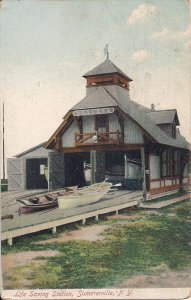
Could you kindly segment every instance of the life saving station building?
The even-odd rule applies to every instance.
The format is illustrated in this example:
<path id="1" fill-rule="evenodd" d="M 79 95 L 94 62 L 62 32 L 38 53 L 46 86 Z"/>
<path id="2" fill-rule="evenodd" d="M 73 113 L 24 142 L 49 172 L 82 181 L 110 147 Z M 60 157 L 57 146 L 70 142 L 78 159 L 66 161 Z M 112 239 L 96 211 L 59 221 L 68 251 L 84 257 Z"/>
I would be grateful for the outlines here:
<path id="1" fill-rule="evenodd" d="M 179 121 L 176 109 L 166 110 L 155 110 L 153 104 L 150 109 L 131 100 L 129 93 L 129 85 L 132 80 L 108 59 L 82 76 L 86 79 L 86 96 L 67 112 L 61 124 L 46 143 L 44 148 L 51 150 L 48 154 L 49 187 L 55 188 L 72 185 L 82 186 L 88 183 L 101 182 L 107 178 L 114 183 L 121 182 L 123 187 L 130 190 L 138 189 L 143 191 L 144 199 L 149 199 L 163 194 L 175 192 L 189 182 L 187 166 L 189 159 L 189 145 L 178 129 Z"/>

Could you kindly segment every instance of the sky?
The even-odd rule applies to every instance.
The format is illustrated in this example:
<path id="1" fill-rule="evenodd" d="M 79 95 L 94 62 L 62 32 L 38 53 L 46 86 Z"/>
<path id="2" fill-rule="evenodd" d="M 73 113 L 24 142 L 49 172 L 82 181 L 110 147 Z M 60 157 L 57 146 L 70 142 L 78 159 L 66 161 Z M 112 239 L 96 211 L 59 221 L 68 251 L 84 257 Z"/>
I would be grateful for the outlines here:
<path id="1" fill-rule="evenodd" d="M 5 158 L 11 157 L 25 150 L 49 139 L 61 122 L 68 110 L 85 96 L 86 90 L 86 83 L 82 75 L 104 61 L 104 47 L 109 43 L 109 59 L 134 80 L 130 84 L 130 93 L 131 99 L 148 107 L 154 102 L 156 109 L 165 109 L 176 108 L 179 116 L 181 133 L 191 142 L 190 69 L 191 36 L 190 5 L 189 0 L 55 0 L 3 0 L 0 5 L 0 63 L 1 75 L 0 79 L 1 111 L 2 116 L 2 102 L 5 102 Z"/>

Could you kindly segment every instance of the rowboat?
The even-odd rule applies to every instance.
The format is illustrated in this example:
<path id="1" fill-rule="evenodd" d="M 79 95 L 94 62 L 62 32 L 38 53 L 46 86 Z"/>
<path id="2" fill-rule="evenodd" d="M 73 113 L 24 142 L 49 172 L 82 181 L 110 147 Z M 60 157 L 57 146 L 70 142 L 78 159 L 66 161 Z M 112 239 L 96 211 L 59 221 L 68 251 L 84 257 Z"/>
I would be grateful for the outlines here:
<path id="1" fill-rule="evenodd" d="M 17 198 L 16 200 L 20 203 L 23 205 L 19 208 L 19 213 L 22 214 L 24 214 L 34 212 L 40 210 L 52 208 L 58 206 L 58 197 L 61 196 L 73 193 L 77 187 L 69 187 L 57 191 L 44 193 L 45 194 L 39 194 L 22 198 Z"/>
<path id="2" fill-rule="evenodd" d="M 72 193 L 63 195 L 58 197 L 58 207 L 62 209 L 67 209 L 81 206 L 91 204 L 98 201 L 103 198 L 107 194 L 110 189 L 112 185 L 112 183 L 103 181 L 105 182 L 99 183 L 93 184 L 93 185 L 77 189 Z"/>

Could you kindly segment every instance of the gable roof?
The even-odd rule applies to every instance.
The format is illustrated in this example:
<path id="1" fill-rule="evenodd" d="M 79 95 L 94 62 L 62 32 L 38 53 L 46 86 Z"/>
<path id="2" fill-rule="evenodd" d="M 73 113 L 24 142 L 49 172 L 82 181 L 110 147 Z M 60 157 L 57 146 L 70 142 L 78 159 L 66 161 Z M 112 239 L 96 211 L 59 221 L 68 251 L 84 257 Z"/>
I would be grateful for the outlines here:
<path id="1" fill-rule="evenodd" d="M 125 89 L 117 85 L 106 85 L 104 86 L 94 86 L 90 88 L 88 95 L 75 105 L 71 109 L 65 117 L 62 123 L 49 140 L 46 144 L 47 149 L 53 141 L 55 136 L 61 134 L 62 130 L 68 126 L 68 116 L 72 117 L 74 109 L 75 110 L 96 108 L 113 107 L 118 107 L 124 112 L 124 116 L 130 117 L 141 128 L 153 141 L 157 143 L 179 148 L 189 149 L 189 144 L 183 136 L 178 132 L 176 139 L 169 136 L 163 131 L 160 128 L 157 124 L 172 123 L 175 119 L 176 125 L 179 125 L 179 122 L 176 110 L 152 111 L 146 107 L 137 103 L 130 99 L 129 92 Z M 115 73 L 119 73 L 127 78 L 131 81 L 131 79 L 108 59 L 105 60 L 105 61 L 90 71 L 83 75 L 85 78 L 89 76 L 109 74 Z"/>
<path id="2" fill-rule="evenodd" d="M 149 115 L 150 109 L 147 108 L 131 100 L 128 91 L 127 91 L 119 86 L 113 86 L 115 85 L 111 86 L 105 86 L 104 88 L 110 93 L 111 93 L 116 100 L 120 108 L 129 116 L 140 126 L 158 143 L 174 147 L 189 149 L 189 144 L 184 137 L 179 134 L 178 135 L 176 139 L 169 136 L 156 125 Z"/>
<path id="3" fill-rule="evenodd" d="M 153 120 L 150 115 L 151 113 L 150 109 L 131 100 L 128 91 L 119 86 L 115 85 L 109 85 L 107 86 L 92 87 L 92 92 L 84 98 L 71 109 L 70 112 L 71 113 L 75 110 L 86 109 L 91 108 L 114 107 L 118 107 L 124 112 L 126 116 L 131 118 L 133 120 L 144 130 L 145 130 L 152 139 L 154 141 L 158 143 L 166 145 L 185 149 L 189 149 L 189 144 L 183 136 L 179 133 L 177 133 L 176 139 L 169 136 L 159 128 Z M 51 142 L 51 138 L 46 145 L 47 147 Z M 174 110 L 173 111 L 173 115 L 175 115 Z"/>
<path id="4" fill-rule="evenodd" d="M 175 125 L 180 125 L 176 109 L 171 109 L 169 110 L 164 110 L 150 111 L 149 114 L 151 118 L 154 122 L 156 124 L 170 124 L 174 122 L 175 119 Z"/>
<path id="5" fill-rule="evenodd" d="M 22 157 L 22 156 L 27 154 L 39 148 L 44 147 L 45 147 L 46 142 L 44 142 L 35 146 L 20 153 L 16 155 L 14 156 L 18 158 Z"/>
<path id="6" fill-rule="evenodd" d="M 114 64 L 108 59 L 106 59 L 106 60 L 88 72 L 83 75 L 85 78 L 89 76 L 99 75 L 103 75 L 115 73 L 118 73 L 124 76 L 130 81 L 132 81 L 132 79 L 130 78 Z"/>

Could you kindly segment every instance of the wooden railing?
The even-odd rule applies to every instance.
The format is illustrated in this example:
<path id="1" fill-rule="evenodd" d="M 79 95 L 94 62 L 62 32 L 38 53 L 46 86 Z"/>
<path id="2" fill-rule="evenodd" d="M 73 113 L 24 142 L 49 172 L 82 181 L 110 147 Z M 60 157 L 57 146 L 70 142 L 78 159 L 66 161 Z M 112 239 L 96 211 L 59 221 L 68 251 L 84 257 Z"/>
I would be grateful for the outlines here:
<path id="1" fill-rule="evenodd" d="M 119 130 L 115 132 L 93 132 L 78 134 L 80 133 L 75 133 L 75 145 L 77 146 L 81 146 L 97 144 L 101 145 L 102 144 L 107 144 L 118 145 L 122 143 L 123 143 L 123 135 Z"/>

